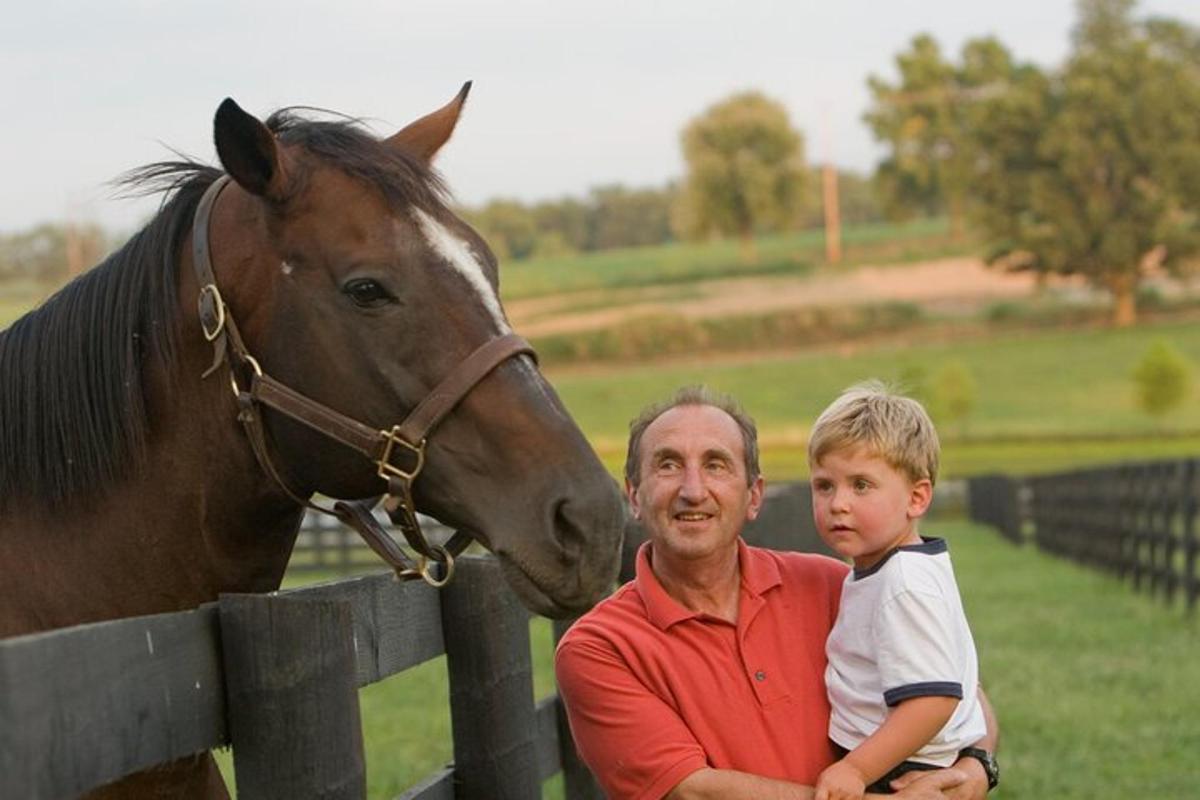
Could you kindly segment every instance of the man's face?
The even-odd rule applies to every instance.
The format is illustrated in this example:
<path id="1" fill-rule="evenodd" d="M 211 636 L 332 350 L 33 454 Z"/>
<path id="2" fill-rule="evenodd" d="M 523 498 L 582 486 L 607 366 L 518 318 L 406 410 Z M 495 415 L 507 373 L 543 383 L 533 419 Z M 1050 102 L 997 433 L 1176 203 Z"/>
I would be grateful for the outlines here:
<path id="1" fill-rule="evenodd" d="M 678 564 L 720 554 L 733 547 L 746 521 L 756 518 L 762 501 L 763 481 L 760 476 L 748 484 L 744 458 L 744 442 L 736 421 L 721 409 L 705 405 L 684 405 L 665 411 L 646 428 L 639 447 L 639 485 L 625 484 L 634 514 L 641 520 L 653 544 L 655 560 L 666 559 Z"/>

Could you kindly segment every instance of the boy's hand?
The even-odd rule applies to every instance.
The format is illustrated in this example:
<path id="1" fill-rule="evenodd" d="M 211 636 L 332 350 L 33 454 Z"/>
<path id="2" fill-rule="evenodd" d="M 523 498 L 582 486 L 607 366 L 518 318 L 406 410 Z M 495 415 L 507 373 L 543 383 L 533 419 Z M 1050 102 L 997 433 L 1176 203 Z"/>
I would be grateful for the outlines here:
<path id="1" fill-rule="evenodd" d="M 858 770 L 844 759 L 835 763 L 823 771 L 818 778 L 816 785 L 815 800 L 860 800 L 864 797 L 865 785 L 865 780 Z"/>

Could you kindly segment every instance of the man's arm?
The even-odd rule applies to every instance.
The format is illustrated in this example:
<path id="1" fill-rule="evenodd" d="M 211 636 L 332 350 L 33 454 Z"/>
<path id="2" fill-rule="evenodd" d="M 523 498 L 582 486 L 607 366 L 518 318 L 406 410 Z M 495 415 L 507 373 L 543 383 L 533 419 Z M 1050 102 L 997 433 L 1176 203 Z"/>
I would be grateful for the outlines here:
<path id="1" fill-rule="evenodd" d="M 813 788 L 736 771 L 705 768 L 691 773 L 666 795 L 665 800 L 813 800 Z"/>

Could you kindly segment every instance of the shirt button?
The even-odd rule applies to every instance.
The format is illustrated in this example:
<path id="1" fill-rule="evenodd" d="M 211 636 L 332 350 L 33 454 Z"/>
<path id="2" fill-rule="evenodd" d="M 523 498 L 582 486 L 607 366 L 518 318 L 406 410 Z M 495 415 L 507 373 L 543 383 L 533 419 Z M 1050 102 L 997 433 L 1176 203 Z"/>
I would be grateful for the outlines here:
<path id="1" fill-rule="evenodd" d="M 766 674 L 764 670 L 760 670 L 755 673 L 754 677 L 758 681 L 764 681 L 766 678 Z"/>

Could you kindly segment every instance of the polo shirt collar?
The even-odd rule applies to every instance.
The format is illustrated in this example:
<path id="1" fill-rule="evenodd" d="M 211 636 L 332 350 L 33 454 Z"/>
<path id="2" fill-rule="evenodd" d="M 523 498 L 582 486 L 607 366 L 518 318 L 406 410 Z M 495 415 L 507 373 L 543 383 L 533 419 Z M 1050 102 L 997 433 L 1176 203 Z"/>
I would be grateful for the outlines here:
<path id="1" fill-rule="evenodd" d="M 676 623 L 701 615 L 685 607 L 669 595 L 657 579 L 650 564 L 651 543 L 647 541 L 639 547 L 635 569 L 636 587 L 650 621 L 660 629 L 665 630 Z M 737 541 L 742 594 L 756 599 L 765 592 L 781 583 L 778 564 L 768 553 L 748 546 L 740 536 Z M 745 615 L 745 603 L 739 613 Z"/>

